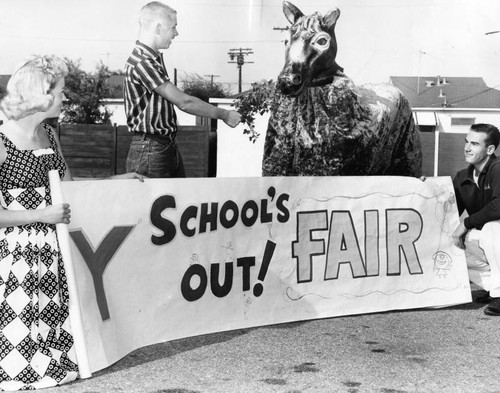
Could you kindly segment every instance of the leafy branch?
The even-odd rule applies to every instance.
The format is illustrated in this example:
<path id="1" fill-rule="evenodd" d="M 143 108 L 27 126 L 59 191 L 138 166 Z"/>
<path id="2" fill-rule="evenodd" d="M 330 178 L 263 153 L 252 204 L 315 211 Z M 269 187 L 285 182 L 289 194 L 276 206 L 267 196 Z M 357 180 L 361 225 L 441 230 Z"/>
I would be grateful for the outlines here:
<path id="1" fill-rule="evenodd" d="M 236 109 L 242 116 L 242 120 L 246 126 L 244 129 L 243 133 L 249 135 L 249 140 L 254 144 L 260 135 L 255 128 L 255 117 L 257 114 L 261 115 L 273 109 L 274 104 L 274 94 L 275 86 L 274 81 L 270 80 L 266 81 L 252 83 L 252 89 L 236 99 L 234 105 Z"/>

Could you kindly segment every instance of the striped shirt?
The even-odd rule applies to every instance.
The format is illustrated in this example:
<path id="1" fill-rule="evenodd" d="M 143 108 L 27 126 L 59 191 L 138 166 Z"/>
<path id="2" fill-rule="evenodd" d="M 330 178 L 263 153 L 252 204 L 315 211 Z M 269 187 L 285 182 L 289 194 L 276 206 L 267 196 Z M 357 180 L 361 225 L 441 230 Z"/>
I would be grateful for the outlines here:
<path id="1" fill-rule="evenodd" d="M 177 132 L 177 119 L 174 106 L 171 102 L 165 99 L 153 90 L 169 80 L 170 79 L 165 68 L 162 56 L 147 46 L 136 40 L 136 45 L 131 55 L 127 61 L 125 68 L 126 76 L 124 82 L 124 87 L 125 109 L 129 131 L 134 132 L 147 133 L 161 135 L 175 136 Z"/>

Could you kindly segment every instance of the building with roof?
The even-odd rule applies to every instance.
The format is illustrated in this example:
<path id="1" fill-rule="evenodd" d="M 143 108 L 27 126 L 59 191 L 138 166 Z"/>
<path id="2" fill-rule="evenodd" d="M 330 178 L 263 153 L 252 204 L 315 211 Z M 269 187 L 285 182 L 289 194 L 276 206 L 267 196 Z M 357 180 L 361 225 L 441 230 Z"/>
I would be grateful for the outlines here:
<path id="1" fill-rule="evenodd" d="M 473 123 L 489 123 L 500 127 L 500 91 L 494 88 L 488 87 L 481 77 L 445 77 L 441 76 L 425 77 L 390 76 L 390 83 L 399 88 L 407 98 L 412 108 L 415 121 L 422 132 L 421 136 L 423 151 L 423 174 L 427 176 L 440 176 L 447 175 L 452 176 L 460 169 L 466 166 L 463 156 L 464 134 L 468 132 Z"/>
<path id="2" fill-rule="evenodd" d="M 429 131 L 452 132 L 467 132 L 473 123 L 489 123 L 500 126 L 500 91 L 494 88 L 488 87 L 481 77 L 452 77 L 436 76 L 432 77 L 424 76 L 417 77 L 399 76 L 390 76 L 390 83 L 399 88 L 407 98 L 413 110 L 415 121 L 423 132 Z"/>

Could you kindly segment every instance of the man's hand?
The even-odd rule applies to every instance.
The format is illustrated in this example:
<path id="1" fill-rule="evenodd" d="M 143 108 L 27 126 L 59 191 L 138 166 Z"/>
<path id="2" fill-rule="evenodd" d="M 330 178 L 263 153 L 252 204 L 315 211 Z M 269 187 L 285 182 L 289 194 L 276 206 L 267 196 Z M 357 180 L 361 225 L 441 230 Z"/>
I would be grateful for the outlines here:
<path id="1" fill-rule="evenodd" d="M 458 247 L 462 249 L 465 249 L 465 244 L 464 244 L 466 233 L 467 235 L 468 229 L 464 226 L 463 222 L 460 222 L 460 223 L 455 230 L 452 235 L 452 240 L 454 244 Z"/>
<path id="2" fill-rule="evenodd" d="M 223 121 L 228 125 L 233 128 L 237 126 L 241 121 L 241 115 L 239 112 L 233 111 L 227 111 L 227 116 L 224 117 Z"/>

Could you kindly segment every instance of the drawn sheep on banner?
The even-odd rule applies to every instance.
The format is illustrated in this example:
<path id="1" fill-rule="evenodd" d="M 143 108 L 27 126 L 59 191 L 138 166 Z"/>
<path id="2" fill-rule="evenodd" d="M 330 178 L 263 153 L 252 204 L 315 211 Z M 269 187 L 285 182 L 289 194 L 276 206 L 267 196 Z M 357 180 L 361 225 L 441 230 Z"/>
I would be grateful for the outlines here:
<path id="1" fill-rule="evenodd" d="M 291 31 L 286 50 L 286 63 L 278 78 L 264 147 L 263 176 L 374 175 L 395 175 L 420 176 L 422 156 L 418 127 L 414 123 L 410 106 L 400 90 L 389 84 L 372 84 L 357 86 L 343 72 L 343 68 L 336 63 L 337 45 L 334 30 L 340 11 L 335 8 L 323 16 L 317 12 L 306 16 L 290 2 L 283 1 L 283 11 L 291 26 Z"/>

